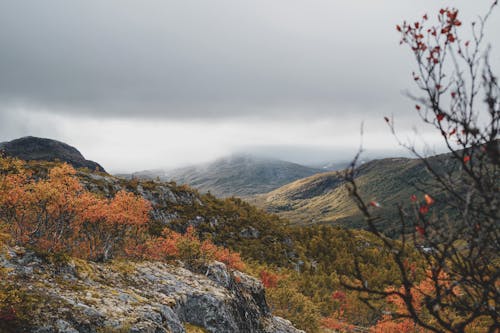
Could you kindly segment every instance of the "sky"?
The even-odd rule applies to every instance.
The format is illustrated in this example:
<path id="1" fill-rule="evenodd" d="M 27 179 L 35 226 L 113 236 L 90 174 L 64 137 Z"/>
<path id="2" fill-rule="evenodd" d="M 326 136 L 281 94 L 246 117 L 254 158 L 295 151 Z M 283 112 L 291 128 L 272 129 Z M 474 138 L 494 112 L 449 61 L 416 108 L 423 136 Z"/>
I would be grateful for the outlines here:
<path id="1" fill-rule="evenodd" d="M 139 0 L 1 0 L 0 5 L 0 142 L 29 135 L 61 140 L 76 147 L 89 159 L 95 160 L 111 172 L 127 172 L 146 169 L 169 168 L 206 161 L 235 152 L 249 152 L 306 164 L 351 159 L 360 143 L 360 125 L 364 124 L 363 147 L 374 155 L 386 156 L 403 154 L 385 125 L 383 117 L 393 115 L 400 135 L 426 142 L 432 147 L 438 145 L 437 137 L 424 126 L 418 127 L 418 134 L 413 133 L 417 118 L 411 101 L 402 92 L 412 88 L 411 74 L 415 64 L 408 50 L 401 46 L 394 26 L 406 19 L 411 21 L 446 6 L 460 8 L 465 23 L 486 11 L 492 1 L 390 0 Z M 487 36 L 493 47 L 492 62 L 500 65 L 500 14 L 498 8 L 490 20 Z"/>

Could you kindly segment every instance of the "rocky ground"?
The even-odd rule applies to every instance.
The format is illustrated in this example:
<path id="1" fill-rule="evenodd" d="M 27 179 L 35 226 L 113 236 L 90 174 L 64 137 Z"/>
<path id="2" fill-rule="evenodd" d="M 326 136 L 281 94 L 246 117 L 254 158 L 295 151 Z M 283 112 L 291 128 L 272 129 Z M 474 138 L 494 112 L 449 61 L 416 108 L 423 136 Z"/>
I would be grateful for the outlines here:
<path id="1" fill-rule="evenodd" d="M 56 333 L 147 332 L 156 333 L 171 332 L 175 333 L 186 332 L 257 332 L 300 333 L 289 321 L 273 316 L 270 312 L 265 299 L 265 291 L 260 281 L 241 272 L 228 270 L 224 264 L 216 262 L 189 270 L 180 262 L 171 265 L 166 263 L 117 261 L 111 263 L 99 264 L 76 259 L 49 260 L 22 248 L 9 248 L 0 258 L 0 267 L 8 269 L 8 282 L 19 289 L 21 297 L 26 297 L 26 308 L 30 308 L 28 314 L 18 314 L 26 316 L 25 323 L 16 329 L 12 328 L 11 332 Z M 3 325 L 3 329 L 8 331 L 8 325 Z"/>

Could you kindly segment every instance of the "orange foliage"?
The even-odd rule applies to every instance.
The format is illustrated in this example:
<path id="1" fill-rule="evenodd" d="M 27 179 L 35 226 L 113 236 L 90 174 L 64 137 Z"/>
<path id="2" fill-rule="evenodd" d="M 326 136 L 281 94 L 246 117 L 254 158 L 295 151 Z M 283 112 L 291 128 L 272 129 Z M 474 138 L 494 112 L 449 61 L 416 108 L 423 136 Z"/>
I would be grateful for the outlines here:
<path id="1" fill-rule="evenodd" d="M 392 311 L 395 316 L 385 315 L 383 317 L 375 326 L 370 329 L 372 333 L 392 332 L 396 333 L 424 333 L 429 331 L 417 325 L 414 321 L 409 318 L 397 318 L 403 316 L 408 316 L 409 314 L 406 304 L 400 296 L 394 294 L 387 297 L 388 303 L 393 305 L 394 309 Z M 421 281 L 418 285 L 411 289 L 412 301 L 413 306 L 416 311 L 422 317 L 422 312 L 425 311 L 424 302 L 426 295 L 434 295 L 434 283 L 431 278 L 431 273 L 427 271 L 427 278 Z M 441 273 L 438 278 L 439 283 L 444 287 L 449 287 L 449 279 L 445 273 Z M 405 293 L 403 286 L 398 291 L 403 294 Z M 388 291 L 394 291 L 396 288 L 389 288 Z M 454 292 L 459 292 L 458 288 L 454 288 Z"/>
<path id="2" fill-rule="evenodd" d="M 218 260 L 235 269 L 244 269 L 244 264 L 239 254 L 215 245 L 209 241 L 200 241 L 193 227 L 188 228 L 186 234 L 179 234 L 165 227 L 161 237 L 153 238 L 148 235 L 145 227 L 149 221 L 150 203 L 141 197 L 121 190 L 111 199 L 100 197 L 84 188 L 80 183 L 73 168 L 66 164 L 53 167 L 45 178 L 36 177 L 25 168 L 25 163 L 17 160 L 0 157 L 0 223 L 18 244 L 30 246 L 38 250 L 51 253 L 56 252 L 63 252 L 92 260 L 107 260 L 120 253 L 145 259 L 160 260 L 182 259 L 187 261 L 194 260 Z"/>
<path id="3" fill-rule="evenodd" d="M 86 208 L 77 221 L 76 227 L 84 240 L 80 249 L 83 250 L 87 257 L 91 259 L 97 260 L 101 259 L 106 260 L 110 258 L 114 247 L 120 245 L 127 240 L 127 236 L 134 232 L 140 232 L 141 229 L 149 220 L 150 203 L 143 199 L 125 191 L 119 191 L 112 200 L 100 199 L 88 193 L 80 198 Z"/>
<path id="4" fill-rule="evenodd" d="M 64 252 L 95 260 L 105 260 L 111 258 L 118 246 L 125 242 L 132 232 L 147 223 L 150 206 L 146 200 L 123 191 L 117 193 L 113 199 L 103 199 L 84 189 L 78 180 L 75 169 L 65 163 L 50 169 L 46 178 L 38 179 L 25 169 L 23 163 L 16 160 L 0 158 L 0 221 L 4 223 L 16 242 L 23 245 L 28 245 L 45 252 Z"/>
<path id="5" fill-rule="evenodd" d="M 281 278 L 278 274 L 273 273 L 266 270 L 262 270 L 260 273 L 260 277 L 261 281 L 265 288 L 276 288 Z"/>
<path id="6" fill-rule="evenodd" d="M 184 235 L 173 231 L 167 228 L 164 229 L 161 237 L 150 239 L 143 243 L 127 249 L 127 253 L 132 256 L 144 259 L 163 260 L 171 260 L 180 259 L 188 262 L 216 260 L 224 263 L 230 268 L 241 270 L 245 268 L 244 262 L 242 260 L 239 253 L 232 252 L 228 249 L 217 246 L 208 240 L 202 241 L 197 237 L 194 227 L 190 226 Z"/>
<path id="7" fill-rule="evenodd" d="M 328 317 L 323 318 L 321 322 L 321 326 L 327 329 L 334 330 L 342 332 L 351 332 L 355 329 L 354 325 L 348 323 L 345 314 L 346 311 L 349 306 L 347 299 L 347 295 L 342 291 L 334 291 L 331 296 L 333 301 L 338 304 L 338 309 Z"/>
<path id="8" fill-rule="evenodd" d="M 396 321 L 389 315 L 384 315 L 382 319 L 378 322 L 376 326 L 372 327 L 370 330 L 371 333 L 423 333 L 428 331 L 417 326 L 412 320 L 408 319 L 401 319 Z"/>

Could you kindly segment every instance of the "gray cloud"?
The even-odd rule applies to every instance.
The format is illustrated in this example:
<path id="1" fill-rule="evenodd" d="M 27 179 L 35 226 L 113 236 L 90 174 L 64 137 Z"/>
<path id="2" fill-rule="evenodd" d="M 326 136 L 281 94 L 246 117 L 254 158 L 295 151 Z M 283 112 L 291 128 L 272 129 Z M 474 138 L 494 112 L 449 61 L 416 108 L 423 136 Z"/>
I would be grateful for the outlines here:
<path id="1" fill-rule="evenodd" d="M 411 103 L 400 92 L 411 87 L 413 60 L 406 48 L 399 47 L 395 26 L 399 22 L 437 11 L 446 2 L 431 0 L 214 0 L 206 1 L 184 0 L 1 0 L 0 5 L 0 141 L 27 135 L 44 136 L 64 141 L 77 147 L 89 158 L 98 161 L 108 170 L 128 171 L 158 167 L 170 167 L 209 160 L 215 157 L 237 151 L 247 151 L 304 163 L 351 158 L 359 143 L 359 124 L 365 121 L 365 146 L 377 155 L 400 154 L 382 118 L 394 113 L 397 126 L 404 136 L 414 137 L 410 129 L 418 122 Z M 487 9 L 491 0 L 456 0 L 448 3 L 463 10 L 466 22 Z M 488 35 L 493 45 L 493 65 L 500 67 L 500 9 L 491 17 Z M 421 134 L 432 145 L 438 141 L 424 129 Z"/>
<path id="2" fill-rule="evenodd" d="M 341 114 L 346 109 L 363 114 L 372 108 L 400 109 L 405 105 L 399 91 L 407 86 L 410 58 L 406 51 L 398 47 L 394 25 L 406 17 L 415 17 L 430 8 L 437 8 L 435 1 L 427 0 L 418 2 L 395 0 L 388 1 L 284 0 L 216 0 L 210 1 L 164 0 L 93 0 L 79 1 L 51 0 L 39 1 L 5 0 L 0 3 L 0 102 L 47 109 L 53 112 L 98 115 L 113 117 L 129 116 L 172 118 L 207 118 L 234 117 L 244 115 L 264 116 Z M 462 1 L 455 2 L 473 13 L 481 13 L 490 1 Z"/>

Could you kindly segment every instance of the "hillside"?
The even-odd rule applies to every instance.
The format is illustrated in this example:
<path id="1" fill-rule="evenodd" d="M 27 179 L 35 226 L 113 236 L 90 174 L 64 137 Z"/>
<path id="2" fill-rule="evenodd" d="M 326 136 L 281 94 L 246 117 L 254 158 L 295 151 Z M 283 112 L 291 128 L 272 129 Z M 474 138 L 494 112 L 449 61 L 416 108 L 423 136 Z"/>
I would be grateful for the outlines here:
<path id="1" fill-rule="evenodd" d="M 339 278 L 341 274 L 351 275 L 355 257 L 368 261 L 368 265 L 375 274 L 373 283 L 390 281 L 381 266 L 388 267 L 375 239 L 365 232 L 331 227 L 292 228 L 287 221 L 256 208 L 237 198 L 219 199 L 209 194 L 202 194 L 187 186 L 155 180 L 125 179 L 80 168 L 75 175 L 82 186 L 99 198 L 116 199 L 119 193 L 125 191 L 146 199 L 151 205 L 145 235 L 132 237 L 141 245 L 146 240 L 162 236 L 180 240 L 184 250 L 166 262 L 175 266 L 169 268 L 161 262 L 145 262 L 152 257 L 134 257 L 132 252 L 117 252 L 118 258 L 104 264 L 70 257 L 66 254 L 52 254 L 40 251 L 32 255 L 9 241 L 8 255 L 0 260 L 0 274 L 20 270 L 20 280 L 0 280 L 0 301 L 7 301 L 18 310 L 16 317 L 36 310 L 37 320 L 43 324 L 45 318 L 51 318 L 67 329 L 95 319 L 113 323 L 116 319 L 108 310 L 106 303 L 127 311 L 125 318 L 147 325 L 157 325 L 157 297 L 145 303 L 126 304 L 127 297 L 159 292 L 145 280 L 155 277 L 153 271 L 161 270 L 162 283 L 169 283 L 167 277 L 175 279 L 166 296 L 185 292 L 177 289 L 188 280 L 204 280 L 197 272 L 207 273 L 206 263 L 200 267 L 198 263 L 205 256 L 195 247 L 208 242 L 232 251 L 238 251 L 247 264 L 246 272 L 262 280 L 266 288 L 266 297 L 273 314 L 291 320 L 295 327 L 311 332 L 319 332 L 321 319 L 330 315 L 337 305 L 331 302 L 331 294 L 340 288 Z M 34 181 L 42 181 L 50 176 L 50 171 L 62 167 L 61 162 L 29 161 L 22 166 L 30 174 L 35 174 Z M 351 295 L 356 311 L 346 314 L 346 318 L 359 325 L 369 326 L 377 314 L 366 308 Z M 68 308 L 67 312 L 60 314 L 52 307 L 38 309 L 40 296 Z M 240 291 L 214 291 L 214 295 L 202 285 L 206 292 L 201 301 L 211 301 L 221 293 L 234 294 Z M 0 178 L 13 172 L 8 160 L 0 158 Z M 0 215 L 0 243 L 6 240 L 1 230 L 9 230 L 8 215 Z M 83 265 L 86 272 L 97 272 L 96 276 L 74 275 L 75 265 Z M 73 183 L 66 180 L 57 185 L 57 177 L 49 188 L 62 190 Z M 96 292 L 100 292 L 105 305 L 88 303 Z M 28 297 L 34 301 L 26 308 L 15 300 Z M 11 318 L 10 308 L 0 307 L 0 317 Z M 221 261 L 230 262 L 232 252 L 221 251 Z M 189 275 L 171 277 L 183 267 L 190 271 Z M 200 240 L 194 241 L 188 233 L 191 227 Z M 194 306 L 192 315 L 202 310 L 189 301 L 185 306 Z M 9 195 L 2 196 L 7 189 L 0 189 L 0 199 L 11 200 Z M 177 231 L 185 235 L 165 234 L 166 229 Z M 75 308 L 71 301 L 77 299 L 84 306 Z M 142 310 L 141 304 L 153 311 L 145 314 Z M 61 199 L 73 196 L 69 189 Z M 210 332 L 219 332 L 215 329 L 203 325 Z M 123 271 L 122 259 L 129 262 Z M 104 315 L 98 318 L 92 317 L 96 312 Z M 72 282 L 74 287 L 68 286 L 67 279 Z M 187 321 L 178 314 L 181 323 Z M 136 332 L 150 332 L 145 328 Z M 244 279 L 238 275 L 236 282 Z M 55 333 L 59 327 L 52 327 Z"/>
<path id="2" fill-rule="evenodd" d="M 56 140 L 27 136 L 7 142 L 0 143 L 0 151 L 4 152 L 7 156 L 16 157 L 28 161 L 34 160 L 45 161 L 57 161 L 66 162 L 77 168 L 87 168 L 91 170 L 97 170 L 105 172 L 104 168 L 96 162 L 85 159 L 83 155 L 75 148 L 65 143 Z"/>
<path id="3" fill-rule="evenodd" d="M 222 158 L 211 163 L 199 165 L 168 171 L 145 171 L 132 174 L 136 177 L 153 179 L 158 177 L 162 180 L 174 181 L 180 184 L 186 184 L 195 188 L 202 192 L 209 192 L 216 196 L 221 197 L 237 196 L 243 197 L 260 193 L 266 193 L 295 180 L 310 176 L 324 170 L 304 166 L 297 164 L 280 160 L 261 158 L 249 155 L 233 155 L 233 156 Z"/>
<path id="4" fill-rule="evenodd" d="M 298 180 L 266 194 L 255 196 L 248 201 L 271 212 L 279 214 L 281 217 L 289 219 L 293 224 L 305 225 L 312 224 L 332 224 L 353 227 L 363 227 L 364 223 L 353 201 L 349 196 L 344 179 L 344 171 L 335 171 L 314 175 L 310 177 Z M 385 158 L 387 159 L 374 160 L 360 166 L 356 179 L 361 193 L 367 201 L 375 200 L 382 205 L 381 212 L 387 216 L 393 214 L 395 204 L 400 203 L 416 192 L 415 185 L 429 181 L 429 176 L 423 164 L 419 160 L 404 158 Z M 445 155 L 432 158 L 432 163 L 443 162 Z M 392 226 L 386 226 L 385 231 L 390 232 Z"/>

